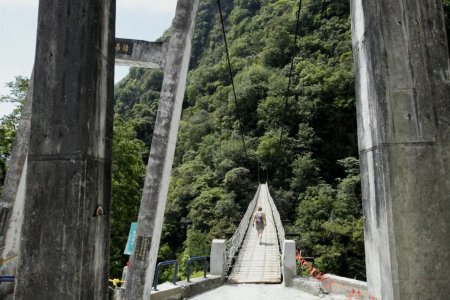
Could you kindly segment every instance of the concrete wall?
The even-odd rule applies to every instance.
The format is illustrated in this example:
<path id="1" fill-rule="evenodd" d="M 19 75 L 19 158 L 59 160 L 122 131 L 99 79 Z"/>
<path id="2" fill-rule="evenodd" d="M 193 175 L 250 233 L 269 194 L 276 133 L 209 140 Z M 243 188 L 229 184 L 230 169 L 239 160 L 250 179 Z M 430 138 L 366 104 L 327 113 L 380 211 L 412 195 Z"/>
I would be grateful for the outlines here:
<path id="1" fill-rule="evenodd" d="M 369 294 L 382 300 L 437 299 L 447 299 L 450 291 L 450 221 L 450 151 L 450 86 L 448 52 L 443 17 L 442 0 L 418 1 L 402 1 L 382 0 L 378 1 L 352 0 L 352 34 L 355 63 L 359 142 L 365 227 L 365 242 L 367 273 Z"/>
<path id="2" fill-rule="evenodd" d="M 33 101 L 28 159 L 25 206 L 15 295 L 15 299 L 108 299 L 109 224 L 109 211 L 111 180 L 111 157 L 112 135 L 115 1 L 65 0 L 61 1 L 41 0 L 39 7 L 38 28 L 33 86 Z"/>
<path id="3" fill-rule="evenodd" d="M 224 283 L 224 278 L 221 276 L 207 275 L 207 278 L 202 277 L 196 278 L 192 278 L 189 283 L 185 280 L 176 282 L 176 285 L 170 282 L 166 282 L 158 285 L 156 290 L 151 290 L 151 300 L 177 300 L 186 299 L 210 290 L 216 288 L 220 286 Z M 120 300 L 124 299 L 125 290 L 122 286 L 118 288 L 114 289 L 114 300 Z"/>
<path id="4" fill-rule="evenodd" d="M 380 300 L 382 299 L 372 297 L 367 291 L 367 283 L 362 281 L 352 279 L 329 274 L 322 274 L 321 278 L 307 277 L 295 277 L 292 282 L 292 287 L 313 295 L 324 298 L 326 294 L 331 294 L 329 298 L 325 299 L 331 299 L 362 300 Z"/>
<path id="5" fill-rule="evenodd" d="M 372 296 L 367 292 L 367 283 L 362 281 L 352 279 L 338 276 L 329 274 L 325 274 L 320 282 L 321 287 L 324 292 L 330 293 L 339 294 L 347 296 L 351 299 L 360 299 L 356 296 L 360 296 L 361 300 L 368 299 Z M 349 297 L 353 296 L 353 298 Z"/>

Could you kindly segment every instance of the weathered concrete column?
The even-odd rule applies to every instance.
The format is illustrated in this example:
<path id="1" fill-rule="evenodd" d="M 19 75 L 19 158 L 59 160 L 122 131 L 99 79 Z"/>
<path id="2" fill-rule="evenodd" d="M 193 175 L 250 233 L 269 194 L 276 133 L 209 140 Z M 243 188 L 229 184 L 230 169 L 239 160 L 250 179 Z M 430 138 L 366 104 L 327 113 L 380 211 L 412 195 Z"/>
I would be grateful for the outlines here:
<path id="1" fill-rule="evenodd" d="M 20 236 L 23 220 L 23 214 L 25 194 L 27 159 L 30 131 L 30 124 L 32 103 L 33 83 L 33 73 L 32 73 L 24 105 L 22 109 L 21 116 L 16 133 L 16 137 L 10 159 L 4 185 L 4 189 L 0 199 L 0 257 L 4 263 L 0 264 L 0 275 L 15 275 L 17 270 L 17 265 L 19 252 Z M 8 294 L 12 297 L 14 290 L 14 283 L 2 283 L 0 286 L 0 299 L 6 299 Z"/>
<path id="2" fill-rule="evenodd" d="M 225 240 L 221 239 L 213 239 L 211 246 L 210 261 L 210 274 L 213 275 L 222 276 L 222 278 L 225 274 L 226 254 L 226 249 Z"/>
<path id="3" fill-rule="evenodd" d="M 26 195 L 15 296 L 15 300 L 28 299 L 108 299 L 109 222 L 109 211 L 111 180 L 111 156 L 112 134 L 115 1 L 64 0 L 60 1 L 40 0 L 33 86 L 33 99 L 26 185 Z"/>
<path id="4" fill-rule="evenodd" d="M 365 221 L 365 242 L 368 288 L 370 295 L 382 300 L 447 299 L 450 292 L 450 189 L 450 95 L 449 60 L 443 16 L 442 0 L 416 1 L 402 1 L 382 0 L 378 1 L 352 0 L 352 32 L 356 74 L 356 84 L 358 120 L 358 128 Z"/>
<path id="5" fill-rule="evenodd" d="M 283 250 L 283 257 L 282 261 L 283 269 L 283 285 L 287 287 L 292 286 L 292 282 L 296 275 L 296 254 L 295 241 L 291 240 L 286 240 L 284 241 Z"/>
<path id="6" fill-rule="evenodd" d="M 178 0 L 175 17 L 172 26 L 172 35 L 170 40 L 159 105 L 148 163 L 143 193 L 138 219 L 134 249 L 134 253 L 131 257 L 131 265 L 128 276 L 127 288 L 125 294 L 126 300 L 150 299 L 152 285 L 159 246 L 166 202 L 180 118 L 191 52 L 191 45 L 195 24 L 195 18 L 198 7 L 199 0 Z"/>
<path id="7" fill-rule="evenodd" d="M 23 209 L 25 197 L 26 183 L 26 170 L 30 131 L 30 125 L 32 101 L 32 90 L 33 74 L 30 79 L 30 84 L 27 94 L 27 98 L 21 113 L 21 119 L 16 133 L 16 137 L 5 181 L 4 188 L 0 202 L 0 258 L 6 263 L 0 264 L 0 275 L 16 275 L 20 236 L 23 219 Z M 163 69 L 166 62 L 168 43 L 140 41 L 141 40 L 119 39 L 115 38 L 115 64 L 146 68 Z M 14 287 L 14 283 L 4 283 L 0 285 L 0 299 L 13 294 Z"/>

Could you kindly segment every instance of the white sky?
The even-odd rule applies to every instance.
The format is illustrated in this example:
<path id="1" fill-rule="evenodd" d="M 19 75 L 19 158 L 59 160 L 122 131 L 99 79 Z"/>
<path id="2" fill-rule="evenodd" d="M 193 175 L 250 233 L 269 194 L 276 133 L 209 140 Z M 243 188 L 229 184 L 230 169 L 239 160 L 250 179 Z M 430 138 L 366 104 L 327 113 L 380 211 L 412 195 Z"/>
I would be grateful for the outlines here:
<path id="1" fill-rule="evenodd" d="M 0 0 L 0 95 L 4 95 L 8 94 L 8 89 L 4 86 L 8 82 L 14 81 L 15 76 L 24 75 L 22 76 L 30 77 L 34 60 L 35 48 L 38 4 L 39 0 Z M 160 37 L 165 30 L 169 27 L 175 14 L 176 0 L 116 0 L 116 36 L 122 38 L 129 38 L 153 41 Z M 117 82 L 125 76 L 128 72 L 128 67 L 116 66 L 115 71 L 115 82 Z M 11 112 L 13 108 L 10 104 L 0 104 L 0 117 Z"/>

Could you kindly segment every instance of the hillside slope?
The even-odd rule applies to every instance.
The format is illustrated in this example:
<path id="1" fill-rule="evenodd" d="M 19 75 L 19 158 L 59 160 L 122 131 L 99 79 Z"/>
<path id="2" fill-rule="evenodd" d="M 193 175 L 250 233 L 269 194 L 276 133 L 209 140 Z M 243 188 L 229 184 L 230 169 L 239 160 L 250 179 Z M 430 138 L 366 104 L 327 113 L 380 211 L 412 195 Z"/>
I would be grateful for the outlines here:
<path id="1" fill-rule="evenodd" d="M 170 189 L 160 253 L 161 259 L 171 259 L 177 256 L 183 260 L 192 255 L 207 255 L 212 238 L 227 238 L 233 233 L 256 188 L 258 180 L 268 181 L 288 232 L 294 233 L 298 244 L 308 256 L 316 257 L 315 262 L 321 270 L 351 277 L 365 278 L 364 253 L 357 153 L 356 122 L 353 65 L 350 31 L 349 4 L 347 0 L 304 0 L 300 16 L 297 43 L 294 47 L 298 2 L 291 0 L 246 0 L 222 1 L 222 5 L 237 99 L 233 97 L 217 2 L 212 0 L 201 1 L 193 47 L 193 52 Z M 138 138 L 149 147 L 155 118 L 163 72 L 152 70 L 132 69 L 130 73 L 116 88 L 116 110 L 121 118 L 132 125 Z M 287 91 L 292 57 L 293 65 L 289 92 Z"/>

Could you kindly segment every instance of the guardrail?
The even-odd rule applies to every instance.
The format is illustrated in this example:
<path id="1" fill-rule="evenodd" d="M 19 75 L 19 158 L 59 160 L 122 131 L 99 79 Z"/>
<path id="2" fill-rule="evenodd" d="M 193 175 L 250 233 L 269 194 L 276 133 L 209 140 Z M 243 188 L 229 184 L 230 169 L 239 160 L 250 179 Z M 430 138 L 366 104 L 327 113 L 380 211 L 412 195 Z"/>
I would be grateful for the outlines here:
<path id="1" fill-rule="evenodd" d="M 6 275 L 4 276 L 0 276 L 0 285 L 3 282 L 15 282 L 15 276 L 10 276 Z"/>
<path id="2" fill-rule="evenodd" d="M 203 266 L 204 276 L 206 279 L 207 261 L 207 257 L 205 256 L 197 256 L 193 257 L 190 257 L 187 262 L 187 282 L 190 282 L 190 272 L 191 274 L 190 266 L 193 261 L 203 261 Z"/>
<path id="3" fill-rule="evenodd" d="M 240 223 L 238 228 L 230 239 L 225 242 L 226 248 L 226 261 L 225 274 L 227 274 L 230 269 L 235 255 L 241 246 L 241 245 L 246 233 L 255 209 L 257 200 L 260 192 L 261 185 L 259 185 L 256 193 L 252 201 L 250 202 L 246 212 Z"/>
<path id="4" fill-rule="evenodd" d="M 178 261 L 176 260 L 168 260 L 170 261 L 166 261 L 158 263 L 158 264 L 155 271 L 155 276 L 153 289 L 158 292 L 157 288 L 159 277 L 159 271 L 160 267 L 168 265 L 175 264 L 173 279 L 173 283 L 175 286 L 177 281 L 178 265 Z"/>

